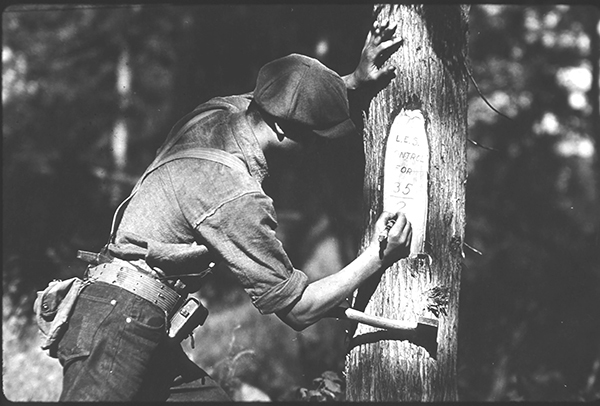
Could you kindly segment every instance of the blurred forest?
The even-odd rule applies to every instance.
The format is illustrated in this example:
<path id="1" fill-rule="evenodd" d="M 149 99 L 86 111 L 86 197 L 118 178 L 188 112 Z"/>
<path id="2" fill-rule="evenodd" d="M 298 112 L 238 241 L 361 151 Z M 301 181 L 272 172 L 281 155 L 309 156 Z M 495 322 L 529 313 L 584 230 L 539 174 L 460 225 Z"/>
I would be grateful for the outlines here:
<path id="1" fill-rule="evenodd" d="M 81 276 L 86 265 L 74 258 L 78 249 L 99 250 L 107 240 L 113 210 L 128 193 L 177 119 L 212 96 L 244 93 L 253 89 L 258 70 L 266 62 L 293 52 L 314 56 L 342 75 L 353 71 L 372 20 L 372 5 L 142 5 L 82 6 L 72 5 L 15 5 L 2 11 L 3 191 L 3 391 L 10 400 L 55 400 L 60 392 L 61 366 L 41 352 L 31 309 L 35 293 L 53 279 Z M 460 301 L 458 369 L 460 400 L 591 400 L 600 398 L 600 160 L 597 153 L 600 137 L 598 82 L 600 12 L 597 7 L 556 5 L 472 5 L 470 13 L 470 69 L 476 84 L 470 87 L 466 242 Z M 342 372 L 344 363 L 344 322 L 325 319 L 301 333 L 294 332 L 273 316 L 260 316 L 232 276 L 222 268 L 210 277 L 199 295 L 211 313 L 206 325 L 196 331 L 196 348 L 185 345 L 190 356 L 234 393 L 251 385 L 275 400 L 292 399 L 297 387 L 307 387 L 324 371 Z M 295 265 L 315 279 L 340 268 L 355 256 L 361 232 L 362 154 L 360 142 L 350 140 L 326 146 L 318 156 L 291 153 L 273 164 L 264 190 L 274 198 L 280 225 L 278 232 Z"/>

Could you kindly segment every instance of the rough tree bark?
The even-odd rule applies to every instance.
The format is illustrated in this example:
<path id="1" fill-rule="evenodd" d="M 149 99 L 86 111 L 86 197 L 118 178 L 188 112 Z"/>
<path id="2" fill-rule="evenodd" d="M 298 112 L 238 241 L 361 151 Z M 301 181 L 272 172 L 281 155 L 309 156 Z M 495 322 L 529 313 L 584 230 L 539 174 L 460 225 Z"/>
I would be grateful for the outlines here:
<path id="1" fill-rule="evenodd" d="M 404 44 L 391 57 L 389 62 L 397 67 L 397 77 L 372 100 L 365 118 L 364 137 L 365 167 L 364 189 L 365 209 L 365 225 L 361 248 L 365 248 L 372 237 L 373 225 L 383 209 L 383 172 L 386 143 L 395 117 L 406 112 L 418 112 L 422 114 L 429 153 L 428 181 L 423 182 L 429 204 L 423 245 L 419 251 L 427 255 L 400 261 L 359 290 L 354 301 L 354 307 L 364 308 L 366 313 L 398 320 L 415 320 L 419 315 L 439 319 L 439 329 L 424 326 L 409 334 L 380 331 L 361 324 L 356 326 L 346 361 L 347 399 L 351 401 L 437 401 L 457 399 L 456 357 L 457 350 L 458 303 L 465 219 L 466 145 L 467 121 L 467 82 L 466 67 L 468 7 L 456 5 L 443 6 L 425 5 L 375 5 L 374 13 L 380 22 L 387 20 L 398 25 L 396 34 L 404 38 Z"/>

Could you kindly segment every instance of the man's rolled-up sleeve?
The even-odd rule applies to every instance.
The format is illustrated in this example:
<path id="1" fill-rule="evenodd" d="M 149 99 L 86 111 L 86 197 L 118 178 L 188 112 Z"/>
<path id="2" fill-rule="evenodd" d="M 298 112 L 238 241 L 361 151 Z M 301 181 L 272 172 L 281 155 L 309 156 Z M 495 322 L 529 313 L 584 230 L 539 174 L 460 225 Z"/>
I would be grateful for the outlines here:
<path id="1" fill-rule="evenodd" d="M 283 281 L 264 293 L 254 301 L 254 305 L 264 314 L 273 313 L 283 309 L 292 304 L 295 300 L 301 296 L 307 284 L 307 275 L 299 270 L 294 269 L 292 273 L 288 279 Z"/>
<path id="2" fill-rule="evenodd" d="M 294 268 L 275 233 L 277 225 L 275 214 L 271 199 L 262 192 L 253 191 L 235 197 L 224 202 L 209 213 L 195 227 L 200 237 L 213 253 L 217 254 L 237 277 L 252 300 L 255 307 L 263 314 L 274 313 L 284 309 L 300 298 L 308 283 L 307 275 Z"/>

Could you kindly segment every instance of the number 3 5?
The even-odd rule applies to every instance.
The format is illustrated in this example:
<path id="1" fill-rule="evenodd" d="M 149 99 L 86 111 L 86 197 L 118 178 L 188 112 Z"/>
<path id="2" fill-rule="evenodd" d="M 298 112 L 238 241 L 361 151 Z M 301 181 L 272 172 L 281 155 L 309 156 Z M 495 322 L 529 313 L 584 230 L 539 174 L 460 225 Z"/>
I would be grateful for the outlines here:
<path id="1" fill-rule="evenodd" d="M 410 194 L 412 185 L 412 183 L 406 183 L 403 188 L 401 182 L 396 182 L 395 184 L 395 188 L 394 193 L 403 193 L 401 194 L 406 195 Z"/>

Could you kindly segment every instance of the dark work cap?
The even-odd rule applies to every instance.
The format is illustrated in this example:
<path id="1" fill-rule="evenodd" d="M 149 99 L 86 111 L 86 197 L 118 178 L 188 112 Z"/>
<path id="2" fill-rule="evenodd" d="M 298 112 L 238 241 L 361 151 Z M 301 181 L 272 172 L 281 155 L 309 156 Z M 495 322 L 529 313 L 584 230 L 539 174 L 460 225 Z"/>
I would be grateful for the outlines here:
<path id="1" fill-rule="evenodd" d="M 273 61 L 263 66 L 259 72 L 253 98 L 261 108 L 272 116 L 298 124 L 306 126 L 318 135 L 327 138 L 338 138 L 356 131 L 355 127 L 350 117 L 346 86 L 342 78 L 336 73 L 317 60 L 309 57 L 297 54 L 292 54 Z"/>

